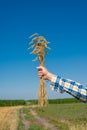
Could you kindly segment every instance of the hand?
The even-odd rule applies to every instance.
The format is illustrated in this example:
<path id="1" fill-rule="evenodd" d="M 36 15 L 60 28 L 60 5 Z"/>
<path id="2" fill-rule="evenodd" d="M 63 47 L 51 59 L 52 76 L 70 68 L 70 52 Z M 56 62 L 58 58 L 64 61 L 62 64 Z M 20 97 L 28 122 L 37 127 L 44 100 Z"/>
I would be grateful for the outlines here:
<path id="1" fill-rule="evenodd" d="M 37 66 L 38 74 L 38 75 L 41 79 L 43 76 L 44 80 L 50 80 L 51 82 L 51 80 L 54 75 L 48 71 L 45 67 L 41 66 L 39 66 L 38 68 Z"/>

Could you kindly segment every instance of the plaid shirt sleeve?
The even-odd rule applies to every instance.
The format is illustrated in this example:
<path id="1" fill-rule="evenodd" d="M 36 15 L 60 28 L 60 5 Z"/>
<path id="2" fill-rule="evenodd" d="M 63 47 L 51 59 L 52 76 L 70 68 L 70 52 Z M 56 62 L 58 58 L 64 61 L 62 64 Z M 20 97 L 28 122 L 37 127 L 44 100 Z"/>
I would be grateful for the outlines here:
<path id="1" fill-rule="evenodd" d="M 78 99 L 86 103 L 87 103 L 87 88 L 86 88 L 82 85 L 79 83 L 69 79 L 64 79 L 59 76 L 54 76 L 53 78 L 52 76 L 51 85 L 50 86 L 52 90 L 56 90 L 56 91 L 61 93 L 66 92 Z"/>

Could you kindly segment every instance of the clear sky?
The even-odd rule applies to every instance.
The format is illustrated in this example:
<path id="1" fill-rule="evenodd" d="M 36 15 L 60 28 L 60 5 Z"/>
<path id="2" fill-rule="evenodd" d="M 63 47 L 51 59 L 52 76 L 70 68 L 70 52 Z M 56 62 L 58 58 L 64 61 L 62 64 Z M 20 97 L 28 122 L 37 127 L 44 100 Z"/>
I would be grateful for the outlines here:
<path id="1" fill-rule="evenodd" d="M 35 56 L 30 54 L 30 51 L 26 50 L 29 46 L 28 42 L 29 44 L 30 39 L 28 37 L 32 34 L 36 32 L 44 36 L 47 40 L 51 42 L 49 45 L 52 49 L 48 51 L 50 52 L 45 57 L 45 65 L 51 73 L 57 74 L 65 78 L 71 79 L 77 81 L 81 83 L 87 87 L 87 1 L 85 0 L 30 0 L 0 0 L 0 99 L 33 99 L 37 98 L 38 89 L 39 85 L 39 80 L 36 68 L 39 64 L 38 60 L 37 62 L 32 62 Z M 71 97 L 67 94 L 60 94 L 56 92 L 51 91 L 48 82 L 46 82 L 47 88 L 48 98 L 60 98 Z"/>

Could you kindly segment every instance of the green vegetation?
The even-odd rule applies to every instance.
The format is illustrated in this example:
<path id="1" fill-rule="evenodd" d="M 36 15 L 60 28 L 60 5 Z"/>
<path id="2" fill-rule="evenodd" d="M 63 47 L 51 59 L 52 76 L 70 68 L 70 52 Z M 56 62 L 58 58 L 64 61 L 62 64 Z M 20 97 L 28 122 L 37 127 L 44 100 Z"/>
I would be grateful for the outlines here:
<path id="1" fill-rule="evenodd" d="M 24 126 L 21 115 L 22 111 L 22 109 L 19 109 L 18 114 L 19 118 L 17 130 L 23 130 L 24 128 Z"/>
<path id="2" fill-rule="evenodd" d="M 82 103 L 68 103 L 70 102 L 66 103 L 62 104 L 64 103 L 57 104 L 56 103 L 52 104 L 49 104 L 48 107 L 40 108 L 32 108 L 37 114 L 38 115 L 43 118 L 47 120 L 56 127 L 60 130 L 86 130 L 87 128 L 87 105 Z M 25 116 L 25 118 L 28 122 L 29 120 L 29 130 L 46 130 L 45 128 L 41 127 L 41 124 L 35 120 L 34 116 L 32 116 L 30 112 L 31 108 L 27 107 L 25 107 L 21 109 L 22 114 L 26 115 Z"/>
<path id="3" fill-rule="evenodd" d="M 38 104 L 38 100 L 26 100 L 26 104 L 27 106 L 30 105 L 34 105 Z"/>
<path id="4" fill-rule="evenodd" d="M 27 106 L 34 105 L 38 104 L 38 100 L 0 100 L 0 106 L 12 106 L 25 105 Z M 49 104 L 60 104 L 73 103 L 79 103 L 80 101 L 74 98 L 66 98 L 62 99 L 49 99 Z"/>
<path id="5" fill-rule="evenodd" d="M 87 106 L 86 104 L 78 103 L 72 103 L 70 104 L 52 104 L 47 106 L 49 107 L 40 108 L 35 109 L 39 116 L 40 115 L 42 117 L 47 119 L 57 127 L 61 130 L 86 130 L 87 128 Z"/>
<path id="6" fill-rule="evenodd" d="M 33 117 L 30 113 L 30 108 L 22 108 L 21 111 L 22 114 L 24 114 L 24 118 L 27 120 L 32 121 L 35 119 Z"/>
<path id="7" fill-rule="evenodd" d="M 24 100 L 0 100 L 0 106 L 14 106 L 25 105 L 26 103 L 26 101 Z"/>
<path id="8" fill-rule="evenodd" d="M 17 130 L 25 130 L 25 128 L 28 130 L 47 130 L 49 129 L 42 128 L 40 124 L 34 117 L 30 112 L 30 109 L 32 108 L 25 107 L 20 109 L 19 110 L 19 115 L 18 113 L 19 117 L 19 120 Z"/>
<path id="9" fill-rule="evenodd" d="M 49 99 L 48 103 L 49 101 L 49 104 L 60 104 L 73 103 L 79 103 L 80 101 L 74 98 L 65 98 L 63 99 Z M 38 104 L 38 100 L 27 100 L 26 103 L 26 105 L 32 105 L 35 104 L 33 105 Z"/>
<path id="10" fill-rule="evenodd" d="M 74 98 L 66 98 L 62 99 L 49 99 L 49 104 L 60 104 L 73 103 L 79 103 L 80 101 Z"/>
<path id="11" fill-rule="evenodd" d="M 34 124 L 30 126 L 29 130 L 48 130 L 37 125 Z"/>
<path id="12" fill-rule="evenodd" d="M 48 121 L 60 130 L 86 130 L 87 128 L 87 104 L 82 103 L 79 101 L 73 98 L 70 98 L 66 99 L 50 99 L 47 107 L 39 108 L 38 109 L 37 104 L 35 107 L 33 106 L 39 102 L 36 100 L 26 100 L 28 101 L 22 100 L 0 100 L 0 106 L 14 106 L 18 106 L 18 119 L 19 119 L 18 124 L 17 130 L 24 130 L 26 127 L 29 130 L 47 130 L 43 126 L 34 116 L 31 112 L 32 109 L 36 114 L 38 116 L 40 116 Z M 4 110 L 8 109 L 8 107 L 5 109 L 5 107 L 1 107 L 1 111 L 2 110 L 6 109 Z M 16 109 L 14 107 L 12 108 Z M 18 105 L 23 105 L 21 106 Z M 2 111 L 1 113 L 3 113 Z M 16 108 L 17 110 L 17 107 Z"/>

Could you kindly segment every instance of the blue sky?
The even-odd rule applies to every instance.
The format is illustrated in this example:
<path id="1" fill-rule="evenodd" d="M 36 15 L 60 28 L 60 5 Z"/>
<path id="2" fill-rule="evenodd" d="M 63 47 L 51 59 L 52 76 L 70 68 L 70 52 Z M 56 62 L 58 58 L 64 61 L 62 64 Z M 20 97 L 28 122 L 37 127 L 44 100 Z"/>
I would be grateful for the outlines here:
<path id="1" fill-rule="evenodd" d="M 44 1 L 36 0 L 31 1 L 27 0 L 0 0 L 0 99 L 33 99 L 37 98 L 38 88 L 39 84 L 39 80 L 36 68 L 39 64 L 38 60 L 37 62 L 32 62 L 35 56 L 34 55 L 30 55 L 30 51 L 26 50 L 29 46 L 29 40 L 30 42 L 29 36 L 34 33 L 38 33 L 46 38 L 50 42 L 49 46 L 52 48 L 49 52 L 45 57 L 45 65 L 48 69 L 50 71 L 55 74 L 62 76 L 62 77 L 72 79 L 81 83 L 87 87 L 87 1 L 85 0 L 58 0 L 42 0 Z M 60 94 L 56 92 L 51 91 L 49 87 L 49 83 L 46 82 L 48 97 L 51 98 L 60 98 L 71 97 L 67 94 Z"/>

